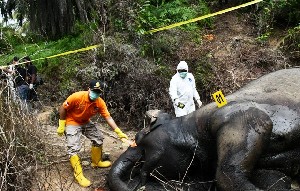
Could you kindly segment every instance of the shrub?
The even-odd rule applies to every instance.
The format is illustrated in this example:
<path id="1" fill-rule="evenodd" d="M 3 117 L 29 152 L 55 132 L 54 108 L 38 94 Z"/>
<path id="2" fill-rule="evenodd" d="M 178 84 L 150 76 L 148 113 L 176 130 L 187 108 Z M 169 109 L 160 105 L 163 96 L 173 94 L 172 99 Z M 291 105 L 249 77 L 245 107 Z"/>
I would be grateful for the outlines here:
<path id="1" fill-rule="evenodd" d="M 38 135 L 38 130 L 39 126 L 34 122 L 38 120 L 27 113 L 16 102 L 11 100 L 7 91 L 7 89 L 2 80 L 0 88 L 1 89 L 0 100 L 0 169 L 0 190 L 29 190 L 31 183 L 31 179 L 33 175 L 35 167 L 39 157 L 43 156 L 42 151 L 44 150 L 43 145 L 40 141 L 40 137 Z"/>
<path id="2" fill-rule="evenodd" d="M 300 1 L 298 0 L 288 0 L 290 1 L 282 0 L 278 0 L 276 1 L 272 0 L 268 0 L 262 2 L 258 4 L 260 8 L 260 11 L 259 24 L 261 28 L 261 33 L 263 33 L 267 32 L 273 28 L 274 27 L 291 27 L 295 26 L 299 24 L 300 16 L 300 11 L 299 9 L 300 5 Z"/>
<path id="3" fill-rule="evenodd" d="M 137 1 L 133 1 L 119 2 L 115 5 L 116 9 L 112 11 L 114 16 L 111 17 L 112 22 L 116 30 L 126 30 L 130 31 L 134 33 L 136 32 L 143 33 L 151 29 L 160 27 L 172 24 L 178 22 L 184 21 L 209 13 L 209 10 L 205 1 L 201 0 L 192 1 L 184 0 L 157 1 L 145 0 L 139 0 Z M 202 21 L 181 26 L 181 28 L 188 30 L 193 30 L 202 26 L 207 25 L 211 25 L 212 19 L 207 19 Z"/>

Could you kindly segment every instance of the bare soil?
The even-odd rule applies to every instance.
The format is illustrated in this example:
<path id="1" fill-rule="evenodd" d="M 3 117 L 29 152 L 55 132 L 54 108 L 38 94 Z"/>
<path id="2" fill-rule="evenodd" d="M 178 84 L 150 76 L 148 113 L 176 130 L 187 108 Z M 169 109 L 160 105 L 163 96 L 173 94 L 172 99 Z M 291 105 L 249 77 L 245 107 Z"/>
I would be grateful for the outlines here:
<path id="1" fill-rule="evenodd" d="M 51 161 L 45 161 L 46 167 L 38 169 L 34 177 L 33 187 L 33 191 L 43 190 L 82 191 L 98 191 L 109 190 L 107 183 L 107 176 L 110 168 L 92 168 L 90 165 L 90 150 L 91 144 L 89 140 L 82 136 L 82 149 L 79 154 L 82 160 L 84 175 L 91 180 L 92 184 L 89 188 L 81 188 L 74 180 L 73 171 L 69 162 L 64 137 L 58 137 L 56 133 L 56 127 L 49 124 L 51 113 L 51 107 L 46 111 L 37 115 L 43 135 L 43 141 L 46 145 L 46 152 L 51 154 Z M 253 26 L 247 22 L 250 22 L 246 15 L 237 14 L 233 12 L 216 17 L 216 23 L 214 29 L 207 31 L 212 36 L 206 36 L 207 38 L 200 46 L 205 47 L 210 50 L 211 56 L 217 61 L 221 63 L 230 63 L 242 55 L 257 56 L 251 52 L 241 53 L 240 48 L 244 45 L 249 46 L 249 50 L 253 50 L 255 45 L 255 38 Z M 219 72 L 224 71 L 230 80 L 230 83 L 225 81 L 220 83 L 220 87 L 232 86 L 232 89 L 237 89 L 245 83 L 254 79 L 263 74 L 262 70 L 251 71 L 247 66 L 238 66 L 225 64 L 219 67 Z M 121 153 L 125 151 L 128 145 L 123 145 L 121 141 L 116 138 L 115 135 L 106 124 L 99 124 L 99 128 L 104 132 L 104 152 L 109 153 L 110 161 L 114 162 Z M 126 132 L 130 139 L 134 138 L 136 132 Z M 277 40 L 273 38 L 272 45 L 278 46 Z"/>
<path id="2" fill-rule="evenodd" d="M 110 168 L 92 168 L 90 165 L 90 154 L 91 142 L 86 137 L 82 136 L 82 148 L 79 154 L 82 161 L 82 165 L 85 177 L 89 179 L 93 184 L 87 188 L 80 187 L 76 182 L 73 175 L 73 171 L 68 158 L 66 145 L 64 136 L 59 137 L 56 132 L 56 126 L 49 125 L 48 122 L 50 121 L 51 111 L 47 111 L 36 115 L 41 125 L 41 131 L 43 134 L 41 141 L 46 144 L 45 152 L 50 154 L 48 156 L 51 161 L 45 161 L 46 164 L 42 168 L 38 168 L 34 178 L 32 190 L 34 191 L 47 190 L 51 190 L 55 191 L 59 190 L 68 191 L 94 191 L 109 190 L 108 188 L 106 179 Z M 113 162 L 117 159 L 119 155 L 127 149 L 128 145 L 120 141 L 116 136 L 114 132 L 110 130 L 109 126 L 105 124 L 97 124 L 103 133 L 104 137 L 104 142 L 103 147 L 105 156 L 109 156 L 109 160 Z M 126 132 L 130 139 L 133 139 L 135 133 L 131 132 Z"/>

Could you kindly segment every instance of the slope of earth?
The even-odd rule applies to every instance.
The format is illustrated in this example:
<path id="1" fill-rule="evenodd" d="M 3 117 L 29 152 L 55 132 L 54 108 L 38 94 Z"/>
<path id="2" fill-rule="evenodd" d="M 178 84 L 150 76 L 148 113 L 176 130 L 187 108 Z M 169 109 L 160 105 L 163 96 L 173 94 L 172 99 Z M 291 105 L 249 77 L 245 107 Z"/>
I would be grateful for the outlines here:
<path id="1" fill-rule="evenodd" d="M 215 23 L 210 31 L 205 29 L 202 44 L 196 48 L 191 58 L 202 59 L 194 55 L 200 55 L 206 57 L 206 62 L 211 65 L 213 77 L 212 79 L 214 86 L 204 87 L 210 91 L 208 97 L 214 90 L 216 91 L 221 89 L 226 95 L 233 92 L 249 82 L 265 74 L 281 69 L 289 67 L 289 60 L 278 48 L 278 43 L 283 37 L 277 37 L 264 41 L 258 41 L 258 26 L 255 25 L 252 15 L 240 13 L 233 11 L 215 17 Z M 185 50 L 182 50 L 182 55 L 187 55 Z M 185 49 L 189 50 L 188 45 Z"/>
<path id="2" fill-rule="evenodd" d="M 246 14 L 239 14 L 234 12 L 230 12 L 222 15 L 215 18 L 215 25 L 213 29 L 205 31 L 209 35 L 204 37 L 203 43 L 197 47 L 191 48 L 188 42 L 179 50 L 178 55 L 186 55 L 181 57 L 188 59 L 198 53 L 203 54 L 203 51 L 207 52 L 207 56 L 214 64 L 213 68 L 216 82 L 220 89 L 224 89 L 227 94 L 234 91 L 250 81 L 266 73 L 282 68 L 286 67 L 286 59 L 280 52 L 266 44 L 260 46 L 255 41 L 256 36 L 253 25 L 249 24 L 250 20 Z M 33 186 L 32 190 L 36 191 L 40 190 L 83 191 L 88 191 L 92 190 L 96 191 L 105 190 L 109 190 L 106 179 L 110 168 L 92 168 L 90 165 L 90 141 L 82 136 L 82 149 L 79 154 L 82 159 L 84 173 L 87 178 L 91 180 L 93 184 L 88 188 L 81 188 L 74 180 L 73 172 L 67 155 L 64 137 L 58 137 L 56 133 L 56 126 L 49 125 L 51 110 L 38 114 L 38 118 L 40 122 L 43 135 L 43 141 L 46 145 L 46 151 L 49 155 L 50 159 L 43 168 L 38 169 L 33 179 Z M 110 130 L 106 124 L 98 124 L 104 135 L 104 151 L 110 153 L 110 159 L 113 163 L 121 153 L 129 146 L 125 145 L 114 136 L 115 134 Z M 130 139 L 134 138 L 135 132 L 126 132 Z M 267 65 L 271 63 L 273 64 L 271 70 Z M 189 54 L 184 53 L 189 52 Z"/>
<path id="3" fill-rule="evenodd" d="M 59 137 L 56 132 L 56 126 L 53 126 L 48 123 L 50 121 L 51 111 L 46 111 L 38 114 L 37 118 L 41 127 L 42 137 L 41 141 L 46 145 L 45 151 L 50 159 L 50 161 L 46 161 L 42 168 L 38 168 L 33 179 L 33 183 L 32 190 L 36 191 L 45 190 L 78 191 L 84 191 L 95 190 L 99 191 L 104 190 L 108 190 L 106 178 L 108 174 L 109 168 L 92 168 L 90 165 L 90 154 L 91 142 L 86 137 L 82 136 L 82 148 L 79 154 L 81 158 L 84 175 L 93 183 L 89 188 L 82 188 L 76 183 L 73 174 L 73 170 L 70 164 L 64 137 Z M 103 147 L 105 155 L 112 161 L 115 161 L 120 154 L 125 151 L 128 146 L 120 141 L 107 125 L 98 124 L 104 136 L 104 142 Z M 126 132 L 131 140 L 134 136 L 134 132 Z"/>

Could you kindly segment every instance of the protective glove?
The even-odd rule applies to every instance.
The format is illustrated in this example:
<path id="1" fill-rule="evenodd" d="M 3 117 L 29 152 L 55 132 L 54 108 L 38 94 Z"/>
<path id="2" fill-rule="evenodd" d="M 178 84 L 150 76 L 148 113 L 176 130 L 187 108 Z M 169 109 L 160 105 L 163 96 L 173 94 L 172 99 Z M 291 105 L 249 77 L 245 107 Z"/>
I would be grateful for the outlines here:
<path id="1" fill-rule="evenodd" d="M 123 138 L 128 139 L 128 136 L 122 132 L 119 128 L 115 128 L 114 131 L 118 136 L 120 140 L 121 139 Z"/>
<path id="2" fill-rule="evenodd" d="M 59 127 L 57 129 L 57 133 L 60 137 L 61 136 L 64 134 L 65 128 L 66 120 L 59 120 Z"/>
<path id="3" fill-rule="evenodd" d="M 177 106 L 178 107 L 182 109 L 185 107 L 185 104 L 181 103 L 180 101 Z"/>
<path id="4" fill-rule="evenodd" d="M 179 100 L 177 97 L 174 101 L 175 105 L 180 108 L 183 109 L 185 106 L 183 103 L 179 102 Z"/>
<path id="5" fill-rule="evenodd" d="M 196 99 L 198 106 L 199 109 L 202 105 L 202 103 L 199 98 L 197 101 Z"/>
<path id="6" fill-rule="evenodd" d="M 33 84 L 29 84 L 29 89 L 33 89 Z"/>

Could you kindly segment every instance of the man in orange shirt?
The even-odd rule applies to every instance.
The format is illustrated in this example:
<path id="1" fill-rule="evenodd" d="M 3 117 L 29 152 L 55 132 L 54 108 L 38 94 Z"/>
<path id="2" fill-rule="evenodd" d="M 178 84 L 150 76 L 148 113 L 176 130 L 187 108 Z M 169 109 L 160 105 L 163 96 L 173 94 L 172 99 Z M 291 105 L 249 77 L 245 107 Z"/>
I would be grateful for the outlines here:
<path id="1" fill-rule="evenodd" d="M 71 164 L 74 170 L 74 174 L 75 178 L 81 186 L 86 187 L 90 186 L 91 182 L 83 175 L 80 159 L 78 153 L 81 148 L 81 143 L 80 138 L 82 134 L 91 140 L 92 144 L 91 153 L 91 165 L 94 167 L 107 167 L 111 166 L 111 161 L 102 161 L 102 154 L 103 136 L 101 132 L 90 119 L 93 116 L 98 113 L 105 119 L 108 124 L 114 131 L 118 136 L 121 140 L 123 138 L 128 139 L 127 135 L 122 132 L 118 127 L 108 111 L 107 107 L 104 101 L 100 96 L 100 94 L 103 90 L 103 88 L 100 81 L 96 80 L 91 80 L 88 91 L 81 91 L 74 93 L 68 97 L 66 101 L 61 105 L 59 112 L 60 113 L 59 126 L 57 130 L 58 135 L 61 136 L 65 134 L 67 142 L 68 152 L 70 159 Z"/>

